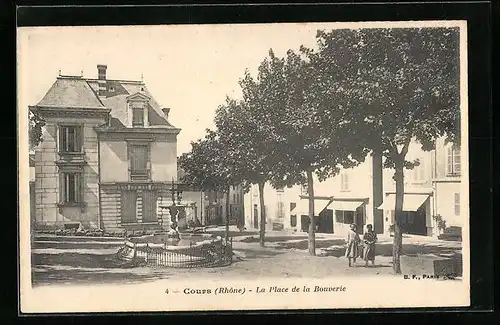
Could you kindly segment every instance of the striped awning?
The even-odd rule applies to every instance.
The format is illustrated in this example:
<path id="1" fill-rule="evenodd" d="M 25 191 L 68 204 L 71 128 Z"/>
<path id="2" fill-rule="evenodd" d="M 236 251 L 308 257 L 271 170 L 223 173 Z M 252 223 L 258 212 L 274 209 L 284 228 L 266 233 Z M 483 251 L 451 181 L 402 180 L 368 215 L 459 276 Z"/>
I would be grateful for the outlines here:
<path id="1" fill-rule="evenodd" d="M 430 196 L 427 194 L 404 194 L 403 203 L 403 211 L 417 211 L 422 205 Z M 396 199 L 395 194 L 390 194 L 385 197 L 383 204 L 377 208 L 383 210 L 395 210 L 395 203 Z"/>
<path id="2" fill-rule="evenodd" d="M 309 215 L 309 200 L 307 199 L 301 199 L 290 213 L 292 214 L 290 215 Z M 331 201 L 327 200 L 315 199 L 314 202 L 314 215 L 317 216 L 325 209 L 328 207 Z"/>

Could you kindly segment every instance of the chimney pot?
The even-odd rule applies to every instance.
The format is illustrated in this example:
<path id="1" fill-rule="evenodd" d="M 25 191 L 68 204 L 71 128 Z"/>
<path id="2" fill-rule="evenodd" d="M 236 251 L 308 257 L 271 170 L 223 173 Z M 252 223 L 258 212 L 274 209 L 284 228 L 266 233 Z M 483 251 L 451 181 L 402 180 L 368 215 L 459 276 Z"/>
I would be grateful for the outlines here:
<path id="1" fill-rule="evenodd" d="M 106 75 L 107 65 L 103 65 L 99 64 L 101 65 L 97 65 L 98 75 L 98 79 L 102 80 L 106 80 Z"/>
<path id="2" fill-rule="evenodd" d="M 166 117 L 168 118 L 169 114 L 170 108 L 162 108 L 162 110 Z"/>

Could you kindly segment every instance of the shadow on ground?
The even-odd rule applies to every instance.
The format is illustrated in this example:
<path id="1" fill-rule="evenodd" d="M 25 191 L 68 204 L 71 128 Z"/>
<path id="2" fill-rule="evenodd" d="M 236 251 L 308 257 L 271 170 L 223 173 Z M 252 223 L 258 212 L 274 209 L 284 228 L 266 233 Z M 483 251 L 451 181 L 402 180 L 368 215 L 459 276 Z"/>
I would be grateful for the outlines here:
<path id="1" fill-rule="evenodd" d="M 79 249 L 83 248 L 88 249 L 106 249 L 115 248 L 117 249 L 124 244 L 117 241 L 117 243 L 111 242 L 106 243 L 94 242 L 47 242 L 39 241 L 41 242 L 36 242 L 32 244 L 32 249 L 57 249 L 61 250 L 68 249 Z"/>
<path id="2" fill-rule="evenodd" d="M 39 267 L 32 271 L 32 283 L 34 286 L 46 284 L 72 284 L 95 283 L 107 284 L 116 283 L 130 284 L 139 283 L 143 283 L 149 281 L 153 281 L 161 279 L 167 279 L 170 275 L 165 268 L 160 271 L 146 270 L 150 272 L 139 273 L 135 271 L 127 272 L 128 271 L 116 272 L 111 271 L 101 272 L 103 271 L 97 272 L 90 270 L 84 270 L 76 268 L 68 269 L 55 269 Z"/>
<path id="3" fill-rule="evenodd" d="M 438 255 L 445 254 L 449 254 L 453 256 L 459 255 L 461 259 L 461 249 L 457 248 L 444 247 L 436 246 L 430 246 L 410 244 L 403 244 L 402 255 L 407 255 L 422 254 L 420 255 L 433 254 Z M 389 243 L 385 243 L 383 244 L 377 244 L 375 251 L 377 256 L 383 256 L 388 257 L 392 256 L 393 245 Z M 324 256 L 329 256 L 340 257 L 345 255 L 345 248 L 342 244 L 337 246 L 329 247 L 324 250 L 325 251 Z M 307 249 L 307 241 L 305 244 Z"/>
<path id="4" fill-rule="evenodd" d="M 283 254 L 285 252 L 279 252 L 267 250 L 244 249 L 243 249 L 235 249 L 236 252 L 240 252 L 244 255 L 243 259 L 247 259 L 264 258 L 268 258 Z"/>
<path id="5" fill-rule="evenodd" d="M 66 252 L 61 254 L 32 254 L 32 266 L 43 265 L 51 266 L 58 265 L 63 265 L 67 267 L 94 268 L 125 268 L 116 257 L 116 254 L 106 255 L 90 254 L 70 253 Z"/>
<path id="6" fill-rule="evenodd" d="M 265 240 L 266 243 L 281 242 L 283 242 L 293 240 L 307 239 L 309 237 L 305 236 L 278 236 L 274 237 L 266 237 Z M 255 243 L 260 242 L 260 238 L 258 237 L 250 237 L 240 240 L 240 242 L 247 243 Z"/>
<path id="7" fill-rule="evenodd" d="M 278 242 L 276 248 L 281 249 L 293 249 L 304 250 L 308 249 L 308 243 L 307 239 L 302 241 L 292 242 L 283 242 L 282 238 L 282 242 Z M 316 248 L 326 248 L 332 246 L 336 246 L 345 245 L 345 240 L 341 239 L 332 239 L 330 240 L 316 240 L 315 245 L 316 243 Z"/>

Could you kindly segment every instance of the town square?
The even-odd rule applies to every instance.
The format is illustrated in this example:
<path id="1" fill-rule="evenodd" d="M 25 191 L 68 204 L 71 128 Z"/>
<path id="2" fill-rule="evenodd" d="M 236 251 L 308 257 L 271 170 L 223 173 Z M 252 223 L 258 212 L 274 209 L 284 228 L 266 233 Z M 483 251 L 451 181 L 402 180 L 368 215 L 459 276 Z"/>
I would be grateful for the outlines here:
<path id="1" fill-rule="evenodd" d="M 29 131 L 29 215 L 21 217 L 29 224 L 30 279 L 33 288 L 60 286 L 127 285 L 189 281 L 272 279 L 326 279 L 331 278 L 446 281 L 461 284 L 465 278 L 468 230 L 467 145 L 463 140 L 465 98 L 461 97 L 461 69 L 464 63 L 460 50 L 464 36 L 459 26 L 447 23 L 440 25 L 341 27 L 325 24 L 218 25 L 152 26 L 145 28 L 84 27 L 25 31 L 20 42 L 30 51 L 21 52 L 21 87 L 27 91 L 20 97 L 20 109 L 27 110 Z M 253 287 L 256 292 L 288 294 L 291 288 L 279 284 Z M 310 285 L 313 292 L 344 292 L 342 284 L 329 285 Z M 243 289 L 229 286 L 217 289 L 220 294 L 241 294 Z M 193 295 L 208 289 L 191 287 Z M 64 44 L 66 51 L 56 51 L 57 44 Z M 297 36 L 283 39 L 284 32 Z"/>

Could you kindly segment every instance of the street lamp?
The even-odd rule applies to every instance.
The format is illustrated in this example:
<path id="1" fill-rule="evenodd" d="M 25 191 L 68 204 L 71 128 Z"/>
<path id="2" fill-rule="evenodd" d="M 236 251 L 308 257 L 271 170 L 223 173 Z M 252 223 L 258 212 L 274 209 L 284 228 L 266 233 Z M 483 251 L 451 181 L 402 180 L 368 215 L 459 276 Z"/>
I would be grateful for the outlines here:
<path id="1" fill-rule="evenodd" d="M 182 190 L 179 187 L 179 185 L 176 186 L 176 185 L 173 179 L 172 178 L 171 190 L 170 188 L 172 203 L 172 205 L 169 210 L 170 210 L 171 220 L 173 223 L 176 222 L 176 217 L 178 213 L 178 210 L 176 206 L 176 193 L 177 195 L 177 201 L 178 205 L 181 205 Z"/>

